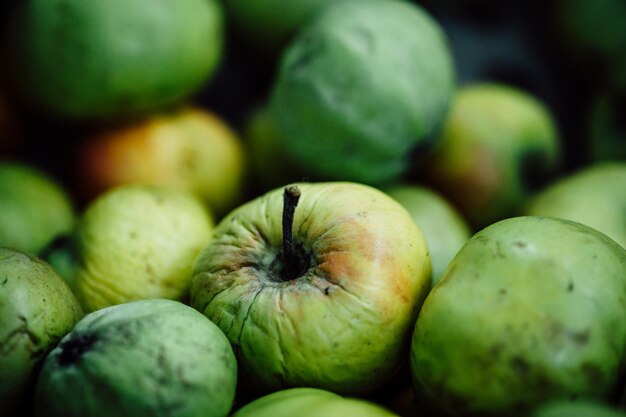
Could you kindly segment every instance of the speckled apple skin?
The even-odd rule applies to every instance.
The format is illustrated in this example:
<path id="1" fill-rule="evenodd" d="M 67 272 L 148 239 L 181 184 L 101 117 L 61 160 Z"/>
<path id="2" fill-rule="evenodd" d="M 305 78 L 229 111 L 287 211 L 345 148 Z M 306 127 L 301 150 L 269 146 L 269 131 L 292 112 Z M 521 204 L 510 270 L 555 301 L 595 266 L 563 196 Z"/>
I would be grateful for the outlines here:
<path id="1" fill-rule="evenodd" d="M 173 300 L 151 299 L 114 306 L 91 313 L 78 323 L 75 327 L 47 357 L 37 382 L 35 400 L 37 417 L 141 417 L 145 416 L 208 417 L 225 417 L 231 408 L 235 393 L 237 365 L 231 346 L 220 329 L 192 308 Z M 64 350 L 77 341 L 87 347 L 71 360 L 64 358 Z"/>
<path id="2" fill-rule="evenodd" d="M 0 248 L 0 409 L 3 415 L 9 416 L 26 410 L 29 406 L 28 401 L 38 368 L 47 354 L 76 324 L 83 314 L 78 302 L 64 281 L 44 262 L 28 255 L 8 248 Z"/>
<path id="3" fill-rule="evenodd" d="M 473 236 L 455 257 L 437 286 L 430 292 L 419 315 L 412 341 L 411 368 L 418 395 L 454 416 L 524 416 L 541 404 L 554 399 L 594 397 L 605 400 L 614 390 L 623 369 L 626 344 L 626 251 L 608 237 L 584 225 L 564 220 L 536 217 L 518 217 L 498 222 Z"/>
<path id="4" fill-rule="evenodd" d="M 385 194 L 368 186 L 351 183 L 298 184 L 302 194 L 295 213 L 294 240 L 302 252 L 310 255 L 310 266 L 299 278 L 287 281 L 281 279 L 276 260 L 282 245 L 282 227 L 283 189 L 277 189 L 235 210 L 217 226 L 212 240 L 196 261 L 191 287 L 191 304 L 221 327 L 235 348 L 245 383 L 260 391 L 270 391 L 297 386 L 319 387 L 342 393 L 360 393 L 369 391 L 387 381 L 405 359 L 410 335 L 418 310 L 430 287 L 431 264 L 422 234 L 405 209 Z"/>

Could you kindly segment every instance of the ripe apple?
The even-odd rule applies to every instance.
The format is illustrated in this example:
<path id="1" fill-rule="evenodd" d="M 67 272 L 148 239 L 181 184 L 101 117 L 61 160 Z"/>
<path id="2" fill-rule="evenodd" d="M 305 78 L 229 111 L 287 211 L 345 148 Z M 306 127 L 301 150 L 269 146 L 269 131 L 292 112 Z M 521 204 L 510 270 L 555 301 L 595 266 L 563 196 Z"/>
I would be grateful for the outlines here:
<path id="1" fill-rule="evenodd" d="M 579 222 L 596 229 L 610 237 L 626 249 L 626 162 L 604 162 L 589 166 L 567 177 L 562 178 L 550 185 L 531 200 L 523 212 L 528 215 L 555 217 Z"/>
<path id="2" fill-rule="evenodd" d="M 422 155 L 432 146 L 432 140 L 448 109 L 455 85 L 454 68 L 444 33 L 435 20 L 416 4 L 392 0 L 353 0 L 339 2 L 325 8 L 300 31 L 284 52 L 271 99 L 272 112 L 280 131 L 281 145 L 292 160 L 314 174 L 313 179 L 347 180 L 379 185 L 395 181 L 408 170 L 412 154 Z"/>
<path id="3" fill-rule="evenodd" d="M 457 93 L 451 113 L 446 121 L 440 145 L 428 160 L 420 177 L 450 200 L 474 226 L 478 229 L 511 215 L 531 193 L 546 182 L 557 170 L 560 158 L 559 143 L 552 116 L 544 105 L 524 92 L 504 85 L 494 84 L 475 84 L 461 88 Z"/>
<path id="4" fill-rule="evenodd" d="M 452 259 L 472 234 L 467 223 L 453 206 L 437 193 L 423 187 L 411 185 L 398 185 L 386 190 L 388 194 L 406 208 L 424 235 L 428 247 L 432 265 L 432 287 L 436 284 Z"/>
<path id="5" fill-rule="evenodd" d="M 585 401 L 577 402 L 559 401 L 557 402 L 548 404 L 540 408 L 533 413 L 531 417 L 626 417 L 626 412 L 610 406 L 600 403 Z"/>
<path id="6" fill-rule="evenodd" d="M 181 303 L 169 300 L 153 299 L 112 306 L 87 315 L 76 326 L 46 358 L 36 385 L 35 408 L 39 417 L 145 417 L 152 416 L 175 417 L 225 417 L 231 408 L 235 393 L 237 364 L 230 344 L 220 329 L 195 310 Z"/>
<path id="7" fill-rule="evenodd" d="M 422 234 L 405 209 L 384 193 L 364 185 L 353 183 L 305 183 L 270 192 L 234 210 L 216 226 L 212 239 L 196 261 L 191 286 L 191 305 L 206 315 L 226 333 L 238 357 L 243 382 L 256 391 L 273 391 L 289 387 L 310 386 L 347 394 L 368 392 L 386 382 L 404 362 L 412 327 L 419 308 L 430 287 L 431 264 Z"/>
<path id="8" fill-rule="evenodd" d="M 74 225 L 74 212 L 69 197 L 61 186 L 47 174 L 32 166 L 17 162 L 1 161 L 0 166 L 0 246 L 10 247 L 31 254 L 38 254 L 57 237 L 69 233 Z"/>
<path id="9" fill-rule="evenodd" d="M 82 316 L 82 312 L 77 300 L 63 280 L 43 261 L 14 250 L 0 247 L 0 408 L 3 416 L 27 415 L 32 406 L 31 393 L 39 367 L 48 353 L 66 333 L 70 331 Z"/>
<path id="10" fill-rule="evenodd" d="M 210 238 L 213 225 L 211 215 L 200 201 L 190 194 L 169 188 L 138 185 L 126 185 L 114 189 L 104 194 L 89 205 L 79 221 L 66 249 L 72 261 L 73 273 L 67 279 L 84 309 L 88 312 L 134 300 L 148 298 L 165 298 L 179 300 L 187 294 L 194 259 Z"/>
<path id="11" fill-rule="evenodd" d="M 212 74 L 221 56 L 223 39 L 223 16 L 221 2 L 214 0 L 180 0 L 155 3 L 151 0 L 59 0 L 52 2 L 45 0 L 33 0 L 26 2 L 19 2 L 10 22 L 9 60 L 15 87 L 26 99 L 37 107 L 59 116 L 78 120 L 127 117 L 131 114 L 147 112 L 180 102 L 198 90 Z"/>
<path id="12" fill-rule="evenodd" d="M 370 417 L 394 417 L 394 414 L 373 403 L 358 399 L 345 398 L 328 391 L 312 388 L 293 388 L 280 391 L 267 395 L 248 404 L 236 412 L 232 417 L 341 417 L 349 416 Z"/>
<path id="13" fill-rule="evenodd" d="M 624 320 L 626 285 L 626 250 L 602 233 L 581 224 L 564 220 L 538 217 L 517 217 L 495 223 L 473 236 L 458 253 L 437 285 L 429 294 L 418 317 L 412 342 L 411 365 L 416 391 L 421 402 L 434 405 L 452 416 L 524 416 L 544 403 L 562 398 L 585 398 L 608 399 L 620 387 L 626 344 L 626 324 Z"/>
<path id="14" fill-rule="evenodd" d="M 186 108 L 168 113 L 156 114 L 137 122 L 115 127 L 87 139 L 78 151 L 76 176 L 80 190 L 85 197 L 91 198 L 114 186 L 127 183 L 144 183 L 170 186 L 192 192 L 204 199 L 216 213 L 223 214 L 233 208 L 242 199 L 244 176 L 244 152 L 240 140 L 230 128 L 216 116 L 199 108 Z"/>

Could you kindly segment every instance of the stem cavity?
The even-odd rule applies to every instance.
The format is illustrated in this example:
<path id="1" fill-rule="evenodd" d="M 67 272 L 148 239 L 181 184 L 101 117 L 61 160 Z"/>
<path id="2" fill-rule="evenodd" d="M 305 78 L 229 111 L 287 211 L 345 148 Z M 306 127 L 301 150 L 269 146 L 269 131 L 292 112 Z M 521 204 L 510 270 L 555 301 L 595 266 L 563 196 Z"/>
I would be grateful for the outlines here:
<path id="1" fill-rule="evenodd" d="M 297 186 L 293 185 L 285 187 L 283 197 L 282 233 L 283 235 L 282 243 L 283 249 L 283 264 L 284 262 L 283 278 L 287 280 L 296 278 L 299 272 L 300 264 L 293 239 L 293 225 L 294 215 L 301 193 Z"/>

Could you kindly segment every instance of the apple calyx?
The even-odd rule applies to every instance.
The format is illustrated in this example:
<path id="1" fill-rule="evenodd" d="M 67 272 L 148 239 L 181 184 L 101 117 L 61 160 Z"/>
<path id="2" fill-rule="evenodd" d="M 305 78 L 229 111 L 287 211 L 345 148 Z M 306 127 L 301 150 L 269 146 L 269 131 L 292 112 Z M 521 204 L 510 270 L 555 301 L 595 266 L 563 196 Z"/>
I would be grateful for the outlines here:
<path id="1" fill-rule="evenodd" d="M 297 278 L 301 273 L 303 266 L 300 258 L 296 252 L 296 248 L 293 238 L 293 225 L 295 210 L 298 204 L 301 193 L 299 188 L 295 185 L 285 187 L 283 195 L 282 230 L 283 235 L 282 240 L 282 256 L 283 264 L 282 279 L 286 281 Z"/>
<path id="2" fill-rule="evenodd" d="M 63 367 L 67 367 L 78 363 L 83 354 L 91 349 L 95 341 L 95 336 L 91 334 L 82 334 L 79 336 L 66 341 L 61 344 L 61 352 L 58 358 L 59 365 Z"/>

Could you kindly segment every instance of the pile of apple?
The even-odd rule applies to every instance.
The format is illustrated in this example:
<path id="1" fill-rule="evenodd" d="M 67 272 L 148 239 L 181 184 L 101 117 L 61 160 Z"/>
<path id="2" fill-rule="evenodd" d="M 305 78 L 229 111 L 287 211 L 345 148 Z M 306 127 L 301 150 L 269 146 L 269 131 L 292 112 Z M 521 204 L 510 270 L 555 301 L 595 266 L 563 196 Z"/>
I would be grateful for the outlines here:
<path id="1" fill-rule="evenodd" d="M 532 94 L 514 86 L 489 81 L 460 86 L 446 34 L 436 19 L 416 3 L 399 0 L 284 1 L 278 0 L 25 0 L 10 8 L 3 37 L 2 89 L 0 93 L 0 416 L 39 417 L 117 416 L 226 417 L 463 416 L 516 417 L 625 416 L 626 398 L 626 159 L 624 130 L 615 129 L 613 101 L 600 101 L 589 135 L 591 162 L 572 172 L 564 172 L 564 140 L 548 107 Z M 232 33 L 267 59 L 276 59 L 276 74 L 266 97 L 242 126 L 233 127 L 193 99 L 220 82 L 214 77 Z M 571 29 L 599 11 L 588 0 L 564 1 L 563 37 L 595 55 L 613 90 L 623 92 L 626 34 L 617 17 L 609 43 L 593 43 L 583 30 L 577 43 Z M 19 152 L 48 126 L 61 126 L 77 138 L 59 145 L 65 158 L 58 173 Z M 616 4 L 615 14 L 625 18 L 626 8 Z"/>

